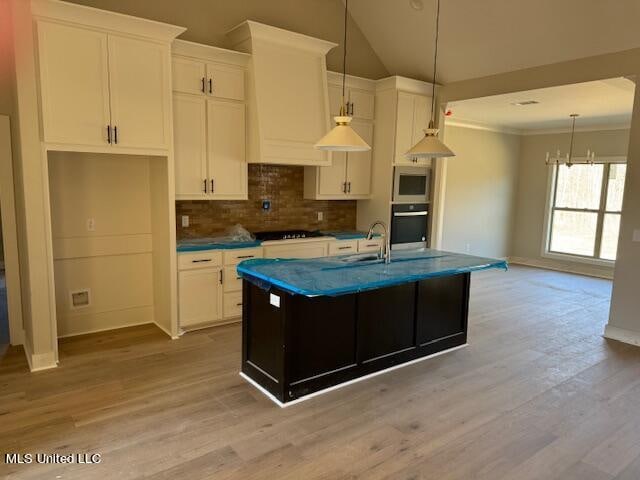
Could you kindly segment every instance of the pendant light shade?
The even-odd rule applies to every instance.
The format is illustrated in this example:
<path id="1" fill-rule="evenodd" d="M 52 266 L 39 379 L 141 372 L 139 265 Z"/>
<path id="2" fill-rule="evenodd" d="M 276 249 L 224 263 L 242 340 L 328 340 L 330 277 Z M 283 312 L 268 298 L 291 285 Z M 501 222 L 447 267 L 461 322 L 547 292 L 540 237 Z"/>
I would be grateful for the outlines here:
<path id="1" fill-rule="evenodd" d="M 437 137 L 439 130 L 434 128 L 435 120 L 435 90 L 437 71 L 438 40 L 439 34 L 440 0 L 436 0 L 436 30 L 435 37 L 434 60 L 433 68 L 434 76 L 432 84 L 431 117 L 428 128 L 424 130 L 425 136 L 409 150 L 404 155 L 409 158 L 431 158 L 450 157 L 456 155 Z"/>
<path id="2" fill-rule="evenodd" d="M 345 0 L 344 21 L 343 71 L 342 88 L 342 101 L 339 116 L 334 117 L 335 123 L 335 127 L 330 131 L 315 144 L 315 148 L 321 150 L 328 151 L 354 152 L 371 150 L 371 148 L 353 129 L 350 125 L 352 117 L 346 115 L 345 99 L 346 65 L 347 43 L 348 0 Z"/>
<path id="3" fill-rule="evenodd" d="M 332 130 L 315 144 L 316 149 L 327 151 L 337 151 L 354 152 L 371 150 L 371 148 L 353 129 L 350 125 L 352 118 L 348 116 L 336 116 L 334 118 L 336 125 Z"/>
<path id="4" fill-rule="evenodd" d="M 406 153 L 406 157 L 417 158 L 427 158 L 450 157 L 455 155 L 437 136 L 439 129 L 429 128 L 424 130 L 425 136 L 408 151 Z"/>

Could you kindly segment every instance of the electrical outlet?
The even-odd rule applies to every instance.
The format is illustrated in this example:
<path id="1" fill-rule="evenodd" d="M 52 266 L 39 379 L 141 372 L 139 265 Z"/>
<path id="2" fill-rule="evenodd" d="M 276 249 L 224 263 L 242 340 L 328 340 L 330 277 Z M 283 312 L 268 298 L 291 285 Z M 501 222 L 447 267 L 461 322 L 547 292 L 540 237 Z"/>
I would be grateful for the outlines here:
<path id="1" fill-rule="evenodd" d="M 89 218 L 88 220 L 87 218 L 86 225 L 87 231 L 93 232 L 96 230 L 96 226 L 95 219 L 93 218 Z"/>
<path id="2" fill-rule="evenodd" d="M 636 242 L 640 242 L 640 229 L 635 229 L 633 233 L 633 241 Z"/>
<path id="3" fill-rule="evenodd" d="M 263 200 L 262 203 L 262 209 L 265 211 L 269 211 L 271 207 L 271 201 L 269 200 Z"/>
<path id="4" fill-rule="evenodd" d="M 187 215 L 182 215 L 181 218 L 181 224 L 183 228 L 189 227 L 189 216 Z"/>
<path id="5" fill-rule="evenodd" d="M 466 253 L 470 253 L 471 249 L 471 245 L 470 243 L 466 243 L 465 248 Z"/>
<path id="6" fill-rule="evenodd" d="M 317 221 L 321 222 L 322 220 L 323 222 L 324 216 L 322 211 L 318 211 L 317 214 Z"/>

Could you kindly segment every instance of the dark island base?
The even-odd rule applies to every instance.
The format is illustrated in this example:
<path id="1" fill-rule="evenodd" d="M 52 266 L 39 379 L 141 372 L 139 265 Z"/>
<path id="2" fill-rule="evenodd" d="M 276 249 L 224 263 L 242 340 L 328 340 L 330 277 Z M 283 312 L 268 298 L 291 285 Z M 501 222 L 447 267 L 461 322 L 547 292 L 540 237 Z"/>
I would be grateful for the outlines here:
<path id="1" fill-rule="evenodd" d="M 417 282 L 335 297 L 308 297 L 286 293 L 276 288 L 267 291 L 247 281 L 243 280 L 243 302 L 242 371 L 243 376 L 264 389 L 282 404 L 295 400 L 315 392 L 367 375 L 466 344 L 470 273 L 431 278 Z"/>

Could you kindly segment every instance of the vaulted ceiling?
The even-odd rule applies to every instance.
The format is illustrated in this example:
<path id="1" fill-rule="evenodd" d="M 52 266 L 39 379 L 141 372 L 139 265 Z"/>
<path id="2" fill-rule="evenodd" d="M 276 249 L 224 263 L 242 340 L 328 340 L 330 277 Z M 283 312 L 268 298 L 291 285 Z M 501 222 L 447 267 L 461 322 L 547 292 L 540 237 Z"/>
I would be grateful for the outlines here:
<path id="1" fill-rule="evenodd" d="M 438 82 L 442 84 L 574 59 L 640 47 L 640 0 L 441 0 L 440 35 L 440 56 Z M 432 63 L 436 0 L 349 0 L 349 9 L 353 18 L 389 72 L 410 77 L 429 80 L 433 78 Z M 423 10 L 413 9 L 412 4 L 423 5 Z"/>
<path id="2" fill-rule="evenodd" d="M 640 0 L 441 0 L 440 58 L 438 83 L 446 83 L 606 53 L 640 47 Z M 182 38 L 218 46 L 226 46 L 225 32 L 242 21 L 250 19 L 342 44 L 343 0 L 69 0 L 73 2 L 176 24 L 189 28 Z M 435 0 L 348 0 L 352 20 L 349 31 L 349 73 L 370 78 L 379 78 L 392 74 L 396 74 L 430 81 L 433 77 L 432 65 L 435 19 Z M 342 46 L 331 51 L 328 57 L 329 69 L 341 70 Z M 423 5 L 418 11 L 410 5 Z"/>

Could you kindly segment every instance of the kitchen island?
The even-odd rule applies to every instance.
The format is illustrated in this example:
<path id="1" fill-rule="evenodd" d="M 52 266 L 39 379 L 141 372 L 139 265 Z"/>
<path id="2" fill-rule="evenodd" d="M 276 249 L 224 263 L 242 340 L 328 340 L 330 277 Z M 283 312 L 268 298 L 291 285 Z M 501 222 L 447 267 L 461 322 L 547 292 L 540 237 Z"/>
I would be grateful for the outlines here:
<path id="1" fill-rule="evenodd" d="M 359 255 L 301 260 L 271 259 L 256 259 L 243 262 L 236 268 L 243 281 L 242 376 L 261 390 L 282 407 L 334 387 L 464 346 L 467 340 L 467 321 L 471 272 L 494 268 L 508 268 L 505 261 L 426 249 L 418 251 L 394 252 L 391 263 L 370 255 Z"/>

